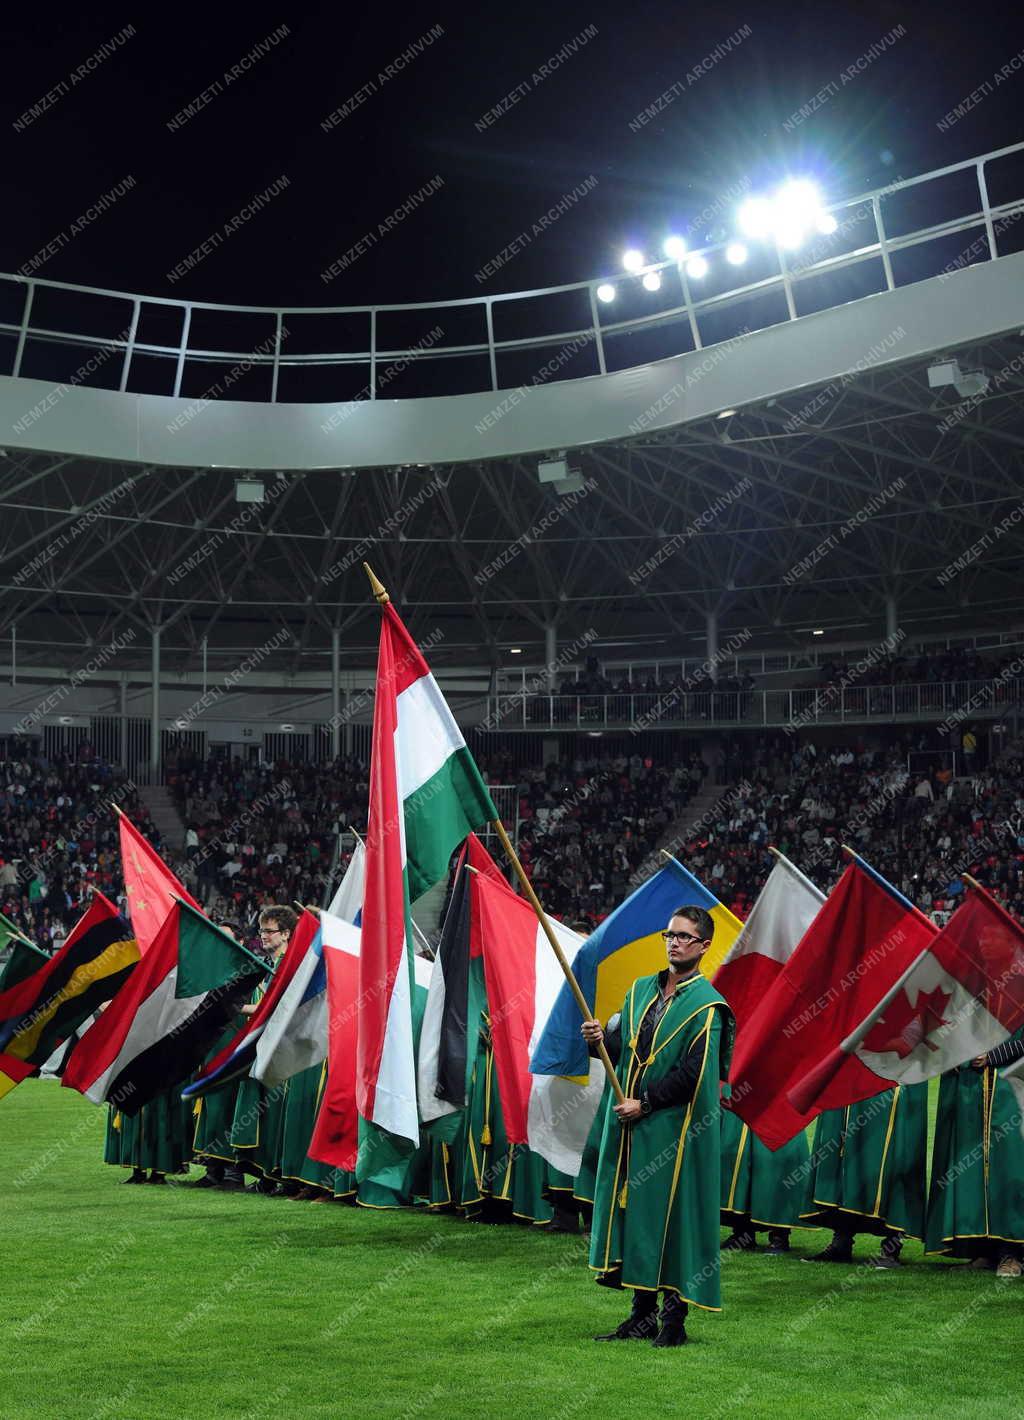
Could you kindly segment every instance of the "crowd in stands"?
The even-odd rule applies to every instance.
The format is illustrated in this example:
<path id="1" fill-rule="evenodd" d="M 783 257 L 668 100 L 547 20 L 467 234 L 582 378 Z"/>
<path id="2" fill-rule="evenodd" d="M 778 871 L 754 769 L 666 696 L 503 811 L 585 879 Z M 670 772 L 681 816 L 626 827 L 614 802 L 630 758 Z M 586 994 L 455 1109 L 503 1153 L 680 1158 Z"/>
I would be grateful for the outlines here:
<path id="1" fill-rule="evenodd" d="M 970 871 L 1024 918 L 1024 746 L 1013 745 L 984 768 L 975 753 L 961 759 L 959 777 L 923 731 L 893 731 L 829 746 L 821 732 L 746 734 L 687 745 L 656 761 L 649 753 L 592 755 L 527 769 L 500 755 L 480 755 L 481 769 L 492 784 L 512 785 L 518 806 L 520 854 L 546 906 L 558 917 L 599 923 L 657 862 L 657 847 L 667 847 L 740 916 L 744 917 L 770 870 L 772 843 L 827 891 L 843 870 L 842 843 L 854 847 L 924 910 L 944 921 L 963 890 L 957 874 Z M 19 747 L 0 760 L 0 910 L 46 947 L 58 945 L 84 906 L 89 885 L 124 904 L 114 802 L 144 831 L 211 916 L 247 927 L 265 903 L 322 902 L 339 880 L 355 838 L 346 830 L 365 831 L 369 767 L 353 757 L 324 766 L 283 762 L 271 765 L 182 754 L 165 765 L 165 778 L 186 828 L 183 841 L 164 843 L 130 780 L 87 753 L 48 760 Z M 705 784 L 717 794 L 706 811 L 686 811 Z"/>
<path id="2" fill-rule="evenodd" d="M 96 760 L 89 744 L 83 744 L 75 755 L 31 756 L 27 745 L 11 747 L 0 761 L 0 911 L 47 949 L 60 945 L 82 909 L 90 886 L 116 899 L 121 890 L 118 830 L 112 804 L 122 809 L 162 851 L 164 845 L 131 781 L 119 770 Z"/>

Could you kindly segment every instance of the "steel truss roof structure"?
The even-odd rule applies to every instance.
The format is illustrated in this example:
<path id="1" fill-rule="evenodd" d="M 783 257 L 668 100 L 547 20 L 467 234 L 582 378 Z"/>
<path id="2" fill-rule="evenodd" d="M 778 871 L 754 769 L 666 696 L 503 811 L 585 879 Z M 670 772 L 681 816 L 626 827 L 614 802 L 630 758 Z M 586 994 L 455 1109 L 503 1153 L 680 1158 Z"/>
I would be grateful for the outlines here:
<path id="1" fill-rule="evenodd" d="M 226 663 L 273 641 L 264 667 L 288 674 L 326 669 L 334 630 L 347 665 L 370 663 L 377 615 L 360 564 L 369 559 L 438 663 L 506 664 L 510 645 L 542 660 L 546 626 L 555 624 L 558 648 L 618 659 L 699 654 L 713 611 L 722 648 L 733 638 L 746 649 L 807 645 L 815 627 L 832 640 L 867 641 L 885 634 L 888 597 L 906 635 L 954 636 L 1010 626 L 1020 619 L 1024 510 L 1024 342 L 1018 332 L 944 351 L 944 358 L 989 376 L 987 392 L 961 400 L 952 388 L 929 389 L 927 359 L 889 364 L 737 412 L 569 454 L 583 484 L 572 493 L 539 483 L 535 462 L 527 459 L 352 473 L 294 471 L 267 481 L 263 504 L 238 504 L 233 471 L 169 469 L 9 451 L 0 468 L 1 645 L 15 631 L 18 666 L 69 664 L 127 635 L 117 666 L 148 665 L 150 631 L 160 625 L 164 672 L 196 669 L 204 636 L 211 656 Z"/>

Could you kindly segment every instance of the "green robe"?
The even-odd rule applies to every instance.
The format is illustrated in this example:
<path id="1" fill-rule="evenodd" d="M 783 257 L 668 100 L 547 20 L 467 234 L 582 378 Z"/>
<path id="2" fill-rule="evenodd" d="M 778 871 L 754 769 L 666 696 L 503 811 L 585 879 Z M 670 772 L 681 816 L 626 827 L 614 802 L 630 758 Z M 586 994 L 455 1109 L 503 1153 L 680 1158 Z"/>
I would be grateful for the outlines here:
<path id="1" fill-rule="evenodd" d="M 811 1172 L 806 1134 L 803 1130 L 791 1141 L 776 1151 L 769 1150 L 733 1111 L 723 1108 L 721 1116 L 722 1171 L 721 1180 L 721 1224 L 737 1231 L 764 1229 L 790 1229 L 804 1225 L 799 1219 L 809 1200 L 808 1187 Z"/>
<path id="2" fill-rule="evenodd" d="M 231 1132 L 240 1081 L 234 1080 L 195 1101 L 193 1115 L 194 1123 L 193 1150 L 195 1157 L 201 1161 L 216 1160 L 231 1163 L 235 1163 L 235 1155 L 231 1142 Z M 204 1065 L 217 1055 L 234 1037 L 246 1018 L 237 1016 L 208 1054 Z"/>
<path id="3" fill-rule="evenodd" d="M 604 1112 L 602 1141 L 597 1170 L 589 1264 L 603 1285 L 649 1291 L 660 1289 L 677 1293 L 683 1300 L 708 1310 L 720 1310 L 720 1080 L 727 1076 L 734 1031 L 733 1017 L 726 1003 L 705 978 L 698 974 L 677 988 L 657 1026 L 647 1059 L 637 1057 L 636 1043 L 643 1016 L 659 997 L 659 977 L 654 975 L 638 979 L 629 990 L 622 1012 L 622 1050 L 616 1072 L 628 1098 L 664 1077 L 699 1040 L 703 1045 L 701 1069 L 693 1096 L 686 1105 L 661 1108 L 624 1129 L 608 1102 Z"/>
<path id="4" fill-rule="evenodd" d="M 108 1106 L 108 1112 L 104 1151 L 104 1162 L 116 1166 L 124 1166 L 128 1164 L 128 1156 L 133 1149 L 132 1137 L 137 1126 L 137 1118 L 122 1115 L 114 1106 Z"/>
<path id="5" fill-rule="evenodd" d="M 286 1083 L 268 1088 L 248 1075 L 239 1082 L 230 1132 L 230 1142 L 235 1159 L 244 1167 L 254 1168 L 262 1175 L 278 1178 Z M 254 992 L 250 1004 L 258 1004 L 269 985 L 273 971 Z"/>
<path id="6" fill-rule="evenodd" d="M 137 1169 L 166 1173 L 176 1173 L 183 1169 L 191 1157 L 191 1104 L 181 1101 L 182 1083 L 157 1096 L 132 1116 L 119 1113 L 118 1128 L 114 1127 L 115 1115 L 108 1119 L 107 1143 L 104 1155 L 105 1161 Z"/>
<path id="7" fill-rule="evenodd" d="M 481 1015 L 485 1025 L 478 1033 L 470 1058 L 463 1163 L 462 1176 L 458 1199 L 459 1206 L 471 1214 L 479 1212 L 486 1198 L 507 1202 L 512 1201 L 512 1183 L 513 1151 L 507 1140 L 501 1110 L 493 1052 L 486 1028 L 486 1014 Z"/>
<path id="8" fill-rule="evenodd" d="M 979 1071 L 967 1064 L 941 1077 L 925 1239 L 926 1251 L 968 1258 L 989 1252 L 990 1245 L 1006 1242 L 1024 1245 L 1024 1142 L 1019 1101 L 1000 1070 L 987 1067 Z"/>
<path id="9" fill-rule="evenodd" d="M 278 1168 L 282 1179 L 296 1181 L 306 1186 L 333 1190 L 335 1168 L 310 1158 L 307 1152 L 312 1135 L 326 1077 L 326 1063 L 321 1063 L 299 1072 L 285 1082 Z"/>
<path id="10" fill-rule="evenodd" d="M 592 1205 L 595 1198 L 597 1170 L 608 1102 L 611 1091 L 610 1085 L 606 1079 L 598 1107 L 583 1149 L 580 1168 L 574 1181 L 573 1196 L 579 1202 Z"/>
<path id="11" fill-rule="evenodd" d="M 805 1225 L 826 1227 L 851 1233 L 863 1232 L 881 1235 L 896 1231 L 918 1239 L 924 1236 L 925 1179 L 927 1132 L 927 1083 L 897 1087 L 847 1107 L 824 1112 L 818 1119 L 812 1153 L 813 1167 L 808 1208 L 802 1215 Z"/>

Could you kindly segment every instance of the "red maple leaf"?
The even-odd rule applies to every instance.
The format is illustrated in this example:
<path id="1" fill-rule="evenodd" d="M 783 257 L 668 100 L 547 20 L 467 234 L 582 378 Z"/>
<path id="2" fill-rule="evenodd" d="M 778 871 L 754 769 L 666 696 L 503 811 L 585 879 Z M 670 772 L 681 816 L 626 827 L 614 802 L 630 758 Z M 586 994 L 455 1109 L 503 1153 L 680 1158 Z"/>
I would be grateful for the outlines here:
<path id="1" fill-rule="evenodd" d="M 912 1005 L 905 989 L 896 996 L 862 1041 L 862 1048 L 875 1053 L 896 1053 L 901 1060 L 912 1054 L 915 1049 L 923 1043 L 931 1052 L 939 1049 L 927 1037 L 947 1022 L 943 1018 L 943 1013 L 952 996 L 936 986 L 929 994 L 918 993 L 916 1005 Z"/>

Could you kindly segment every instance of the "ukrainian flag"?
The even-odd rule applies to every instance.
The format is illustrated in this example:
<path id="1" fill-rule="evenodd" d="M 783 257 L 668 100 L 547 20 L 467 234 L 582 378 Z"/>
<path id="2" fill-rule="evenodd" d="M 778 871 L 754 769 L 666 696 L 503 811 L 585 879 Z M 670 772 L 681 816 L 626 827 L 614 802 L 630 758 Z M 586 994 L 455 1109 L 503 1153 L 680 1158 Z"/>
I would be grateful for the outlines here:
<path id="1" fill-rule="evenodd" d="M 683 905 L 702 907 L 711 914 L 715 928 L 712 944 L 703 957 L 700 970 L 711 979 L 741 930 L 742 922 L 684 867 L 671 858 L 662 869 L 622 902 L 589 938 L 576 957 L 572 969 L 596 1019 L 605 1022 L 621 1008 L 630 986 L 637 978 L 654 974 L 667 966 L 666 947 L 662 935 L 674 910 Z M 589 1069 L 589 1055 L 580 1033 L 581 1015 L 567 984 L 563 985 L 530 1063 L 532 1073 L 585 1077 Z"/>

